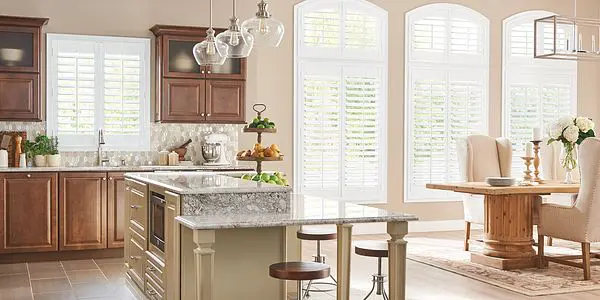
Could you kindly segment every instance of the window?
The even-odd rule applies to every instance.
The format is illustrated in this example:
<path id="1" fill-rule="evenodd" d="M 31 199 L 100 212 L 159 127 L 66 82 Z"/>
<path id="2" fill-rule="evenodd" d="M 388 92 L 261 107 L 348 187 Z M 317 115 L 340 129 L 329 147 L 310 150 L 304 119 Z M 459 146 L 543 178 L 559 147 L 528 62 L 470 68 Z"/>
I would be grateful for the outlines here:
<path id="1" fill-rule="evenodd" d="M 577 102 L 577 63 L 572 61 L 533 59 L 534 31 L 533 24 L 535 19 L 552 15 L 553 13 L 541 11 L 529 11 L 512 16 L 504 21 L 504 41 L 503 45 L 504 65 L 503 96 L 504 136 L 510 138 L 513 145 L 514 154 L 513 161 L 513 176 L 519 176 L 523 168 L 521 157 L 525 151 L 525 143 L 530 141 L 532 137 L 532 129 L 536 127 L 545 128 L 561 116 L 575 114 Z M 573 32 L 566 32 L 559 27 L 558 32 L 559 38 L 558 43 L 559 47 L 566 48 L 568 37 L 572 36 Z M 551 47 L 552 36 L 549 27 L 549 42 L 543 43 Z"/>
<path id="2" fill-rule="evenodd" d="M 460 197 L 449 193 L 425 189 L 426 184 L 432 182 L 450 182 L 459 180 L 458 162 L 456 148 L 456 139 L 473 134 L 487 134 L 487 117 L 489 62 L 489 20 L 482 15 L 464 6 L 443 3 L 422 6 L 407 13 L 406 22 L 406 54 L 405 61 L 406 71 L 405 166 L 405 191 L 407 201 L 431 201 L 460 199 Z"/>
<path id="3" fill-rule="evenodd" d="M 150 81 L 150 39 L 71 35 L 47 34 L 47 132 L 59 136 L 61 151 L 73 151 L 96 150 L 99 130 L 104 129 L 107 150 L 150 150 L 150 129 L 149 118 L 150 101 L 149 97 Z"/>
<path id="4" fill-rule="evenodd" d="M 364 0 L 309 0 L 296 5 L 295 17 L 296 57 L 295 135 L 296 139 L 295 171 L 296 189 L 305 194 L 317 196 L 325 196 L 341 200 L 376 202 L 386 201 L 387 125 L 387 12 Z"/>

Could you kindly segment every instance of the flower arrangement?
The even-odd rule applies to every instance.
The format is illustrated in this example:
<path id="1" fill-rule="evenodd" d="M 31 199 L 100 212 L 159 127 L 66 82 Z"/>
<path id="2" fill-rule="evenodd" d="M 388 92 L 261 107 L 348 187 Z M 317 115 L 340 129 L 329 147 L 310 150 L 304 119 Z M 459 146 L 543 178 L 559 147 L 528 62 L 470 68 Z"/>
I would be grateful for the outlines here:
<path id="1" fill-rule="evenodd" d="M 584 117 L 578 117 L 574 118 L 570 116 L 562 117 L 548 128 L 549 137 L 548 144 L 555 142 L 561 142 L 563 145 L 563 149 L 561 157 L 561 165 L 567 172 L 566 183 L 572 183 L 572 172 L 577 166 L 577 158 L 576 145 L 580 145 L 586 138 L 595 137 L 595 131 L 594 133 L 595 124 L 590 118 Z"/>

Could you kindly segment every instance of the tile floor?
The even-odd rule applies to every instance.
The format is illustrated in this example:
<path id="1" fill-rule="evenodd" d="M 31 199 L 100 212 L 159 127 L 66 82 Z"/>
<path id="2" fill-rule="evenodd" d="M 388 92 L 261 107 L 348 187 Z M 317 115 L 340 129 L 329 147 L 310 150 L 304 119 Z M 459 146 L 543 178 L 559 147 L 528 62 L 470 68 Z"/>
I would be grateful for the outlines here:
<path id="1" fill-rule="evenodd" d="M 136 299 L 126 287 L 123 275 L 125 270 L 122 257 L 113 259 L 81 260 L 55 262 L 26 263 L 14 264 L 0 264 L 0 300 L 60 300 L 83 299 L 116 299 L 129 300 Z"/>

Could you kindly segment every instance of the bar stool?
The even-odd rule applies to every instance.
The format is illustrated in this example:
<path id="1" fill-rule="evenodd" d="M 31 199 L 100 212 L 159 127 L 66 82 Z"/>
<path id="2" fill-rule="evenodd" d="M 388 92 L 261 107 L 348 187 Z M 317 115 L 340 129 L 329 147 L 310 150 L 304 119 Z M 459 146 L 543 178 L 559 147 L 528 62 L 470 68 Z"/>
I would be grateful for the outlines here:
<path id="1" fill-rule="evenodd" d="M 301 300 L 305 298 L 302 295 L 302 281 L 307 280 L 316 280 L 326 278 L 330 275 L 330 267 L 326 264 L 311 262 L 283 262 L 270 265 L 269 270 L 269 275 L 274 278 L 284 280 L 294 280 L 298 282 L 297 287 L 297 299 Z"/>
<path id="2" fill-rule="evenodd" d="M 384 279 L 388 276 L 382 273 L 382 258 L 387 258 L 389 254 L 387 242 L 379 242 L 372 241 L 368 242 L 362 242 L 356 243 L 355 248 L 355 253 L 358 255 L 370 257 L 376 257 L 378 260 L 378 269 L 377 274 L 373 274 L 372 277 L 373 285 L 371 290 L 364 299 L 365 300 L 376 290 L 376 295 L 381 295 L 384 300 L 388 300 L 389 298 L 385 290 L 384 284 L 386 280 Z"/>
<path id="3" fill-rule="evenodd" d="M 297 238 L 301 240 L 316 241 L 316 255 L 313 255 L 313 262 L 319 263 L 326 264 L 326 257 L 322 255 L 321 248 L 321 241 L 332 240 L 337 239 L 337 233 L 321 229 L 308 229 L 304 228 L 297 231 Z M 309 281 L 305 289 L 305 297 L 310 296 L 309 292 L 328 292 L 336 290 L 337 282 L 333 276 L 333 275 L 328 276 L 333 280 L 333 283 L 329 282 L 319 282 Z M 320 286 L 318 285 L 333 286 L 329 289 L 311 289 L 313 285 Z"/>

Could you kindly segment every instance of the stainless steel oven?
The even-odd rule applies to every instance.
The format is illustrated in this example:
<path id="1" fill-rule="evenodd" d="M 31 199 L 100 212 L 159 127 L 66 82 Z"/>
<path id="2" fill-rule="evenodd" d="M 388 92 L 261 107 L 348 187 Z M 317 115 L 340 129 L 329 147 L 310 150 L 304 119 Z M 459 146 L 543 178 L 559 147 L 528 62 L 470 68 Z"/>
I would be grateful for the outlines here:
<path id="1" fill-rule="evenodd" d="M 165 196 L 154 192 L 152 192 L 150 198 L 150 207 L 149 211 L 150 229 L 149 235 L 150 243 L 158 249 L 164 253 L 165 249 L 165 207 L 166 205 Z"/>

